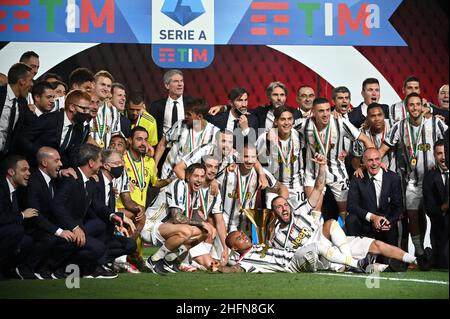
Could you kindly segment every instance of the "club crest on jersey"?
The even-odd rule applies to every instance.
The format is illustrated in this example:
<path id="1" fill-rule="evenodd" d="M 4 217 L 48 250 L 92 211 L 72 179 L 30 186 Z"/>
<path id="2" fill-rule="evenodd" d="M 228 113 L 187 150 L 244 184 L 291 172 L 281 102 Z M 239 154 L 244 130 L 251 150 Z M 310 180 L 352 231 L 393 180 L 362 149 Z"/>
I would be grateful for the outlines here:
<path id="1" fill-rule="evenodd" d="M 230 194 L 229 192 L 227 196 L 232 199 L 238 199 L 238 192 L 236 191 L 232 191 Z M 245 200 L 246 198 L 247 200 L 251 198 L 252 194 L 250 192 L 246 192 L 245 196 Z"/>
<path id="2" fill-rule="evenodd" d="M 424 144 L 419 144 L 418 149 L 419 151 L 426 152 L 431 150 L 431 145 L 428 143 L 422 143 Z"/>

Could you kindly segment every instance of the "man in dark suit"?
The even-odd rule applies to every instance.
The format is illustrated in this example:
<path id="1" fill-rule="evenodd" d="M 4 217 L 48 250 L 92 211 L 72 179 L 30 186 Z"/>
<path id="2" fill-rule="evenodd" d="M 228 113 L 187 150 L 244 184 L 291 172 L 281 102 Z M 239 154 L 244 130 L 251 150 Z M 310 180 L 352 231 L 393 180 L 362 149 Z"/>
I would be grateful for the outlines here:
<path id="1" fill-rule="evenodd" d="M 99 180 L 96 184 L 97 188 L 95 192 L 96 199 L 107 206 L 112 212 L 116 212 L 116 202 L 114 188 L 115 184 L 119 193 L 124 189 L 128 189 L 128 185 L 121 185 L 129 181 L 125 181 L 121 178 L 124 171 L 124 163 L 122 155 L 117 151 L 110 149 L 102 150 L 102 166 L 98 174 Z M 126 256 L 135 252 L 137 248 L 136 241 L 130 238 L 128 230 L 124 228 L 118 229 L 111 224 L 107 224 L 105 236 L 104 240 L 107 248 L 105 254 L 100 262 L 104 265 L 112 265 L 114 262 L 114 269 L 116 270 L 136 273 L 137 271 L 126 260 Z M 124 215 L 122 216 L 125 224 L 129 225 L 130 230 L 136 230 L 133 222 Z M 117 257 L 123 257 L 120 261 L 115 261 Z"/>
<path id="2" fill-rule="evenodd" d="M 33 74 L 30 67 L 23 63 L 16 63 L 8 70 L 8 85 L 0 86 L 0 160 L 10 153 L 16 152 L 17 141 L 19 136 L 23 129 L 23 124 L 25 116 L 25 111 L 28 110 L 26 98 L 33 85 Z"/>
<path id="3" fill-rule="evenodd" d="M 423 198 L 424 208 L 431 221 L 431 243 L 433 250 L 433 263 L 434 267 L 448 269 L 449 257 L 449 218 L 448 214 L 449 210 L 449 192 L 448 188 L 449 170 L 445 163 L 445 159 L 446 155 L 444 149 L 444 144 L 443 140 L 438 140 L 434 146 L 434 154 L 436 165 L 434 169 L 425 172 L 423 183 Z"/>
<path id="4" fill-rule="evenodd" d="M 97 174 L 102 164 L 99 147 L 89 144 L 85 144 L 80 147 L 78 159 L 79 166 L 75 170 L 77 175 L 76 179 L 71 176 L 62 179 L 57 188 L 51 210 L 56 222 L 56 225 L 62 229 L 67 229 L 73 232 L 78 249 L 74 256 L 69 259 L 69 263 L 80 265 L 82 275 L 98 278 L 114 278 L 118 275 L 108 269 L 102 267 L 101 258 L 104 256 L 106 248 L 103 240 L 105 229 L 105 224 L 116 223 L 122 225 L 122 220 L 107 207 L 102 203 L 97 200 L 94 196 L 96 188 L 95 182 L 89 180 L 93 175 Z"/>
<path id="5" fill-rule="evenodd" d="M 363 81 L 361 94 L 364 100 L 361 104 L 353 109 L 348 115 L 349 120 L 355 127 L 360 128 L 364 122 L 367 116 L 367 110 L 368 106 L 372 103 L 378 103 L 380 96 L 380 88 L 379 81 L 375 78 L 368 78 Z M 386 119 L 389 115 L 389 106 L 384 104 L 379 104 L 382 106 Z"/>
<path id="6" fill-rule="evenodd" d="M 384 172 L 380 166 L 381 158 L 379 151 L 375 148 L 369 148 L 364 152 L 363 159 L 366 169 L 363 179 L 355 176 L 351 179 L 348 197 L 348 207 L 349 215 L 346 221 L 347 236 L 365 236 L 375 238 L 394 246 L 398 246 L 398 234 L 397 223 L 403 211 L 403 205 L 400 180 L 399 176 L 391 171 Z"/>
<path id="7" fill-rule="evenodd" d="M 236 148 L 236 142 L 241 143 L 237 145 L 244 145 L 244 137 L 251 138 L 250 142 L 255 143 L 258 132 L 258 120 L 256 116 L 247 111 L 248 101 L 249 94 L 245 88 L 238 87 L 231 90 L 228 95 L 229 104 L 229 108 L 226 112 L 220 113 L 215 116 L 207 116 L 208 121 L 216 126 L 222 131 L 227 130 L 235 133 L 234 136 L 235 138 L 234 145 Z"/>
<path id="8" fill-rule="evenodd" d="M 29 161 L 36 162 L 35 159 L 38 149 L 43 146 L 48 146 L 57 150 L 60 155 L 64 167 L 77 167 L 77 150 L 82 143 L 83 127 L 83 123 L 91 117 L 89 113 L 91 97 L 88 93 L 80 90 L 73 90 L 66 96 L 64 110 L 59 112 L 53 112 L 40 116 L 34 124 L 24 130 L 20 138 L 21 147 L 26 154 Z"/>
<path id="9" fill-rule="evenodd" d="M 131 122 L 125 114 L 126 100 L 127 96 L 125 87 L 123 84 L 115 82 L 111 87 L 111 95 L 112 93 L 111 101 L 112 105 L 116 107 L 118 111 L 120 118 L 120 129 L 124 136 L 127 138 L 131 136 Z"/>
<path id="10" fill-rule="evenodd" d="M 157 125 L 158 142 L 164 135 L 177 121 L 185 118 L 185 106 L 192 98 L 183 96 L 184 90 L 184 80 L 183 73 L 177 69 L 171 69 L 164 74 L 163 79 L 165 87 L 168 91 L 168 97 L 156 101 L 152 103 L 147 111 L 155 118 Z"/>
<path id="11" fill-rule="evenodd" d="M 27 190 L 27 207 L 35 208 L 40 213 L 26 227 L 27 233 L 33 238 L 35 245 L 33 251 L 27 259 L 27 267 L 32 270 L 38 279 L 52 279 L 51 274 L 63 266 L 63 262 L 73 253 L 76 247 L 73 243 L 75 236 L 70 230 L 63 229 L 55 225 L 55 219 L 51 214 L 51 208 L 56 188 L 56 184 L 59 172 L 62 166 L 61 159 L 56 149 L 44 146 L 40 148 L 37 154 L 38 169 L 31 174 Z"/>
<path id="12" fill-rule="evenodd" d="M 277 81 L 275 82 L 271 82 L 266 89 L 266 95 L 270 102 L 268 105 L 258 107 L 250 111 L 258 118 L 258 128 L 265 128 L 266 131 L 272 128 L 274 119 L 274 110 L 280 106 L 286 105 L 286 101 L 288 92 L 286 86 L 282 83 Z M 294 121 L 302 117 L 301 112 L 293 108 Z"/>
<path id="13" fill-rule="evenodd" d="M 35 208 L 28 208 L 22 211 L 23 205 L 21 205 L 22 196 L 21 187 L 27 187 L 30 174 L 29 166 L 25 158 L 19 155 L 9 155 L 4 159 L 2 167 L 3 171 L 0 180 L 0 279 L 4 279 L 6 274 L 11 275 L 10 271 L 15 268 L 15 272 L 22 278 L 32 279 L 35 278 L 31 270 L 23 266 L 24 259 L 33 248 L 33 243 L 32 238 L 24 234 L 23 220 L 35 217 L 39 214 Z"/>

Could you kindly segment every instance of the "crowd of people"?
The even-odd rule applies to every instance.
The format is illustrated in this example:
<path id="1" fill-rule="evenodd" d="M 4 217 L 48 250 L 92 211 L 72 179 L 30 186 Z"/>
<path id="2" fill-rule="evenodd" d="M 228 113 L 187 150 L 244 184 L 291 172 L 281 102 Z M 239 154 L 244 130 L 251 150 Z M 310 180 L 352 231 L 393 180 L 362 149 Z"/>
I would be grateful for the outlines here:
<path id="1" fill-rule="evenodd" d="M 67 82 L 58 74 L 48 73 L 35 80 L 40 63 L 38 54 L 29 50 L 0 79 L 0 155 L 2 175 L 0 179 L 0 279 L 65 279 L 67 265 L 78 265 L 81 276 L 88 278 L 116 278 L 119 272 L 152 272 L 157 274 L 203 270 L 218 272 L 305 272 L 321 270 L 362 272 L 448 269 L 448 135 L 449 87 L 446 83 L 439 89 L 436 106 L 421 95 L 419 78 L 410 75 L 403 83 L 403 100 L 389 105 L 380 103 L 380 85 L 376 78 L 366 78 L 362 84 L 362 103 L 352 108 L 350 91 L 344 86 L 333 88 L 331 100 L 317 96 L 312 86 L 302 84 L 295 93 L 298 106 L 287 106 L 287 87 L 277 80 L 266 87 L 267 105 L 248 107 L 249 92 L 243 87 L 230 88 L 227 104 L 209 107 L 203 99 L 186 96 L 183 72 L 176 69 L 166 70 L 163 80 L 168 96 L 148 104 L 142 92 L 129 90 L 104 69 L 95 73 L 83 67 L 72 70 Z M 431 247 L 424 247 L 427 214 L 431 222 Z M 146 244 L 156 247 L 152 256 L 144 258 L 143 249 Z M 254 227 L 265 235 L 255 237 Z M 409 235 L 415 251 L 408 249 Z"/>

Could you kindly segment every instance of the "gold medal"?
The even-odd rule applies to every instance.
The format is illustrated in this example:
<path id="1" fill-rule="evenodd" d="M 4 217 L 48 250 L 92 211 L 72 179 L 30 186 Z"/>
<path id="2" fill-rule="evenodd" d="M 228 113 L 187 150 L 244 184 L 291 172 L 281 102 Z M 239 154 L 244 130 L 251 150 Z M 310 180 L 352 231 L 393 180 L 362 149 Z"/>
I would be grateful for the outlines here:
<path id="1" fill-rule="evenodd" d="M 104 148 L 104 144 L 103 140 L 101 140 L 98 142 L 98 146 L 103 149 Z"/>
<path id="2" fill-rule="evenodd" d="M 417 159 L 416 158 L 412 158 L 411 161 L 411 167 L 414 168 L 415 168 L 417 163 Z"/>

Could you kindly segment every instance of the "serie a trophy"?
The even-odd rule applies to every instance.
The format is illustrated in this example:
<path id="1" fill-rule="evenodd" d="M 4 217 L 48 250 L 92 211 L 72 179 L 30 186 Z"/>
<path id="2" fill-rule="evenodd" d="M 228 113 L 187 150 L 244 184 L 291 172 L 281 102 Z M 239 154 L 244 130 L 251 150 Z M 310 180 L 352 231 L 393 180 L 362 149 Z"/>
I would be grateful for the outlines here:
<path id="1" fill-rule="evenodd" d="M 257 236 L 258 244 L 263 244 L 267 245 L 268 242 L 272 237 L 275 224 L 276 218 L 270 209 L 264 208 L 258 208 L 256 209 L 241 209 L 241 212 L 243 212 L 255 227 Z"/>

